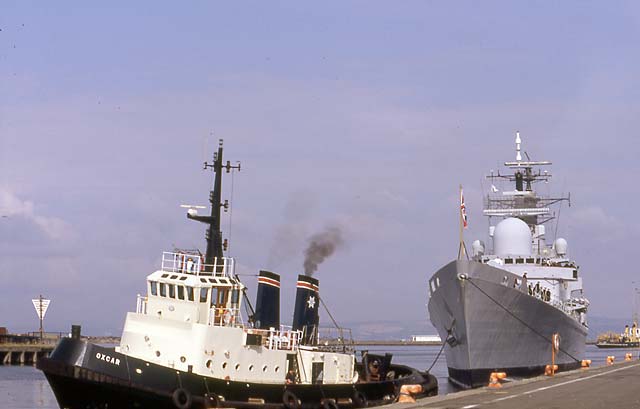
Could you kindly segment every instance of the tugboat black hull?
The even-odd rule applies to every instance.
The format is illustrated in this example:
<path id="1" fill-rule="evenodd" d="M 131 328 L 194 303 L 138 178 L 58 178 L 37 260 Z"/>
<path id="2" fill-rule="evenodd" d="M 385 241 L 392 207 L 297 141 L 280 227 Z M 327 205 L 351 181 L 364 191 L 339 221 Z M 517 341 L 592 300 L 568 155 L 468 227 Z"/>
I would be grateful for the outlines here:
<path id="1" fill-rule="evenodd" d="M 437 384 L 434 377 L 403 366 L 395 365 L 390 368 L 398 373 L 407 375 L 397 379 L 379 382 L 348 384 L 299 384 L 293 385 L 240 382 L 209 377 L 188 372 L 184 372 L 120 354 L 113 350 L 73 339 L 62 339 L 49 358 L 38 361 L 38 368 L 44 372 L 61 408 L 75 409 L 98 408 L 170 408 L 175 409 L 225 407 L 229 408 L 300 407 L 314 408 L 328 402 L 335 407 L 375 406 L 393 402 L 401 384 L 422 384 L 425 396 L 437 394 Z"/>

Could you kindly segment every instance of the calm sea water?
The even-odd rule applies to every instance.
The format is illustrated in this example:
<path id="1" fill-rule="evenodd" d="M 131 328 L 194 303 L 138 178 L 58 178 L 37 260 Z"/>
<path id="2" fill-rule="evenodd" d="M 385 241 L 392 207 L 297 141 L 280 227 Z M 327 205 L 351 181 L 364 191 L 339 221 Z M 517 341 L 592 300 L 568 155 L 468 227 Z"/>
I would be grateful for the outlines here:
<path id="1" fill-rule="evenodd" d="M 59 409 L 55 398 L 43 374 L 34 367 L 30 366 L 0 366 L 0 409 Z M 426 370 L 433 362 L 440 349 L 439 346 L 415 346 L 411 347 L 367 347 L 370 352 L 388 352 L 393 353 L 395 362 Z M 605 364 L 606 355 L 615 355 L 617 361 L 623 360 L 626 350 L 601 350 L 592 345 L 588 345 L 586 351 L 586 358 L 593 361 L 592 366 L 601 366 Z M 443 394 L 455 392 L 455 388 L 447 382 L 447 368 L 443 353 L 439 360 L 433 367 L 432 374 L 438 378 L 440 393 Z M 637 357 L 637 353 L 633 354 Z"/>

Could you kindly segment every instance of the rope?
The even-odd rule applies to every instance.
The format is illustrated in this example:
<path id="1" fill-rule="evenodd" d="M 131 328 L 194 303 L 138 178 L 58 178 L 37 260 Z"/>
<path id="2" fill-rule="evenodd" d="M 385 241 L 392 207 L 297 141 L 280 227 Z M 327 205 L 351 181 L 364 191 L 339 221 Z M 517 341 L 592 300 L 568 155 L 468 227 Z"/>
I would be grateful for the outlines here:
<path id="1" fill-rule="evenodd" d="M 342 338 L 342 345 L 343 351 L 346 351 L 347 347 L 345 340 L 344 334 L 342 333 L 342 329 L 338 324 L 334 318 L 324 302 L 320 297 L 318 294 L 318 298 L 334 325 L 338 331 L 339 337 Z"/>
<path id="2" fill-rule="evenodd" d="M 340 329 L 340 327 L 332 315 L 321 297 L 318 295 L 318 297 L 322 305 L 332 321 L 334 325 L 337 329 Z"/>
<path id="3" fill-rule="evenodd" d="M 426 372 L 429 373 L 434 366 L 436 364 L 440 357 L 442 352 L 444 349 L 446 345 L 446 339 L 443 343 L 442 346 L 435 359 L 431 365 L 427 370 Z"/>
<path id="4" fill-rule="evenodd" d="M 529 329 L 534 333 L 539 336 L 547 342 L 552 344 L 552 341 L 525 322 L 514 314 L 507 308 L 488 294 L 477 285 L 473 281 L 471 278 L 467 277 L 466 280 L 468 281 L 477 289 L 488 298 L 519 322 Z M 561 348 L 557 348 L 562 352 L 576 361 L 581 363 L 581 361 L 565 350 Z"/>

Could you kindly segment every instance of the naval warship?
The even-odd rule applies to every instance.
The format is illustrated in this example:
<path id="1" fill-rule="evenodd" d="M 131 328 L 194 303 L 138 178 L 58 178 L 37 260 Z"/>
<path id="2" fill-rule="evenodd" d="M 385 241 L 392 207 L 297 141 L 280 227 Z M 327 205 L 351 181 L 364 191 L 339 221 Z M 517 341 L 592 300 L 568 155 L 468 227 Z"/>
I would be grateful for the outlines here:
<path id="1" fill-rule="evenodd" d="M 554 208 L 566 201 L 570 204 L 570 196 L 553 197 L 542 195 L 533 188 L 540 182 L 548 183 L 552 173 L 543 169 L 553 164 L 548 161 L 532 161 L 525 151 L 526 161 L 522 158 L 520 134 L 516 133 L 516 160 L 504 162 L 507 172 L 492 172 L 487 177 L 492 184 L 484 200 L 484 215 L 489 218 L 489 235 L 492 246 L 486 252 L 484 242 L 478 239 L 472 243 L 472 254 L 468 254 L 462 239 L 458 259 L 452 261 L 437 271 L 428 281 L 429 295 L 428 309 L 431 321 L 445 342 L 444 348 L 450 381 L 463 388 L 486 386 L 491 372 L 506 372 L 509 377 L 522 377 L 540 375 L 552 359 L 552 348 L 555 348 L 555 362 L 561 371 L 579 367 L 583 358 L 588 327 L 586 317 L 589 301 L 585 298 L 578 265 L 567 256 L 567 240 L 555 237 L 550 225 L 557 223 Z M 461 220 L 466 224 L 463 199 L 461 199 Z M 495 187 L 500 181 L 509 186 L 505 191 Z"/>

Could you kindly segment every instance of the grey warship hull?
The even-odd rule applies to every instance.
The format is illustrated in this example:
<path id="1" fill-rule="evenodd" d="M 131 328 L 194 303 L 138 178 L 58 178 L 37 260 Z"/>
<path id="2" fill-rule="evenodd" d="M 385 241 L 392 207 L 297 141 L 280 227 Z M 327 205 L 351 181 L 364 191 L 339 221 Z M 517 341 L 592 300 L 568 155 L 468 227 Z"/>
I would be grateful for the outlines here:
<path id="1" fill-rule="evenodd" d="M 428 306 L 431 321 L 446 344 L 444 348 L 450 380 L 462 387 L 467 388 L 487 385 L 490 373 L 495 371 L 506 372 L 508 376 L 532 376 L 543 373 L 545 366 L 551 363 L 551 340 L 554 333 L 560 334 L 560 349 L 555 358 L 560 370 L 578 368 L 584 355 L 587 328 L 562 310 L 528 293 L 526 279 L 503 269 L 494 267 L 478 261 L 458 260 L 448 264 L 435 273 L 429 281 L 430 295 Z"/>

